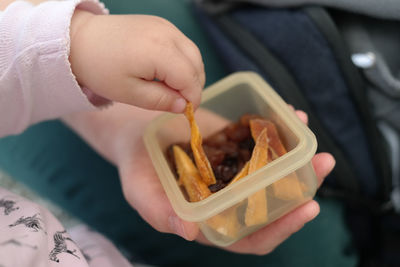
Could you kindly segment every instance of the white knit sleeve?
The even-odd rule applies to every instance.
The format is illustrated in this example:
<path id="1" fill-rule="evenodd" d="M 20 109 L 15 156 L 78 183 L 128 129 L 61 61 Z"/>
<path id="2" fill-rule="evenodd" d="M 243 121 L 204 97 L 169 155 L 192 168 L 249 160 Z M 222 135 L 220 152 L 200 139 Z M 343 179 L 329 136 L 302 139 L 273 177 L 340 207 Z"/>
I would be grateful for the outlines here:
<path id="1" fill-rule="evenodd" d="M 66 1 L 48 1 L 36 6 L 23 1 L 17 1 L 9 5 L 5 11 L 0 14 L 0 136 L 19 133 L 31 124 L 48 119 L 56 118 L 68 113 L 85 110 L 95 109 L 79 86 L 71 70 L 69 59 L 70 39 L 69 30 L 71 18 L 76 8 L 82 9 L 97 14 L 107 14 L 108 10 L 99 1 L 91 0 L 68 0 Z"/>

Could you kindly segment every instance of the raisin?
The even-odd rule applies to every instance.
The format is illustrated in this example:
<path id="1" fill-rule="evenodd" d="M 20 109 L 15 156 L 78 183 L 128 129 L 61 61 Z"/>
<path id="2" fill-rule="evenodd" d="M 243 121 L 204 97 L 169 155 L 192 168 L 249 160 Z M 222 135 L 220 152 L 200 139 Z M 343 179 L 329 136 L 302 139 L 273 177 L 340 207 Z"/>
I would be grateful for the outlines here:
<path id="1" fill-rule="evenodd" d="M 239 143 L 239 148 L 244 149 L 248 149 L 246 150 L 252 151 L 255 145 L 255 144 L 254 140 L 250 137 L 251 138 L 248 138 Z"/>
<path id="2" fill-rule="evenodd" d="M 213 147 L 209 145 L 204 145 L 203 148 L 208 159 L 213 169 L 214 169 L 219 165 L 221 164 L 225 157 L 225 152 L 219 149 Z"/>
<path id="3" fill-rule="evenodd" d="M 238 155 L 238 144 L 233 142 L 227 142 L 221 146 L 220 149 L 229 157 L 237 157 Z"/>
<path id="4" fill-rule="evenodd" d="M 249 124 L 250 120 L 254 119 L 258 119 L 263 118 L 259 115 L 253 114 L 245 114 L 241 116 L 240 120 L 240 124 L 243 126 L 249 127 Z"/>
<path id="5" fill-rule="evenodd" d="M 232 124 L 226 127 L 224 131 L 229 139 L 235 142 L 240 142 L 244 140 L 250 136 L 250 130 L 248 126 L 243 126 L 239 124 L 235 123 L 237 124 Z"/>
<path id="6" fill-rule="evenodd" d="M 215 147 L 219 147 L 228 141 L 228 139 L 225 133 L 223 132 L 217 132 L 217 133 L 212 135 L 206 139 L 204 140 L 204 144 Z"/>
<path id="7" fill-rule="evenodd" d="M 235 157 L 226 157 L 223 162 L 222 164 L 228 166 L 233 166 L 237 165 L 237 163 L 238 159 Z"/>
<path id="8" fill-rule="evenodd" d="M 247 149 L 240 149 L 239 151 L 239 155 L 240 161 L 245 162 L 249 161 L 251 157 L 251 151 Z"/>
<path id="9" fill-rule="evenodd" d="M 222 189 L 227 185 L 220 180 L 217 180 L 217 183 L 214 184 L 209 186 L 210 191 L 213 193 L 214 193 Z"/>
<path id="10" fill-rule="evenodd" d="M 221 165 L 217 166 L 216 171 L 216 177 L 224 182 L 228 182 L 237 174 L 238 170 L 238 162 L 236 158 L 226 158 L 222 163 Z"/>

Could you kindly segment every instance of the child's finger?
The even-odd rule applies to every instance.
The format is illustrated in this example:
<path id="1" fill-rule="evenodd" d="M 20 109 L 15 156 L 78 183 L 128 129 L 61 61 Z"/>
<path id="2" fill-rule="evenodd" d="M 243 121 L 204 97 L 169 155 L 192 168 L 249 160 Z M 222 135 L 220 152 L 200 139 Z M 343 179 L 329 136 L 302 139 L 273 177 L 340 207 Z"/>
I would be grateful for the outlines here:
<path id="1" fill-rule="evenodd" d="M 128 104 L 134 105 L 139 107 L 152 110 L 167 111 L 176 113 L 180 113 L 184 111 L 187 102 L 184 98 L 179 92 L 172 88 L 168 87 L 165 83 L 156 81 L 148 81 L 141 79 L 137 78 L 133 78 L 125 85 L 126 89 L 126 94 L 130 94 L 129 97 L 121 97 L 121 101 L 123 101 Z"/>
<path id="2" fill-rule="evenodd" d="M 203 88 L 206 80 L 204 68 L 204 64 L 202 58 L 201 53 L 199 49 L 191 40 L 187 38 L 182 34 L 182 37 L 176 42 L 176 45 L 182 52 L 192 63 L 196 69 L 199 74 L 200 83 Z"/>
<path id="3" fill-rule="evenodd" d="M 153 65 L 153 69 L 155 69 L 155 78 L 165 83 L 169 87 L 179 92 L 187 101 L 191 101 L 195 107 L 199 106 L 202 87 L 201 75 L 191 61 L 174 45 L 174 46 L 159 52 L 158 55 L 153 55 L 152 59 Z"/>
<path id="4" fill-rule="evenodd" d="M 175 35 L 175 40 L 174 42 L 176 47 L 181 50 L 181 51 L 194 66 L 199 74 L 199 78 L 201 86 L 204 87 L 205 81 L 205 77 L 204 66 L 200 50 L 199 49 L 196 44 L 174 25 L 168 21 L 164 21 L 164 23 L 167 23 L 173 29 L 175 29 L 170 33 L 174 35 Z"/>

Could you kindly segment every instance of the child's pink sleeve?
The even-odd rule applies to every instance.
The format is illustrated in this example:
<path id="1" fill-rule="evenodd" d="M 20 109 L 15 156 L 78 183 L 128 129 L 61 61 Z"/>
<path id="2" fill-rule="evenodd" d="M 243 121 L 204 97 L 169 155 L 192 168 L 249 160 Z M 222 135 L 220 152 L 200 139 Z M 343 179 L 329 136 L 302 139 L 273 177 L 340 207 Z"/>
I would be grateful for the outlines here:
<path id="1" fill-rule="evenodd" d="M 72 0 L 68 1 L 48 1 L 37 6 L 21 1 L 13 2 L 4 12 L 0 13 L 0 136 L 19 133 L 31 124 L 44 120 L 56 118 L 72 112 L 94 109 L 95 108 L 90 102 L 78 84 L 72 72 L 68 58 L 70 45 L 69 27 L 75 8 L 86 10 L 96 14 L 104 14 L 108 12 L 100 2 L 93 0 Z"/>

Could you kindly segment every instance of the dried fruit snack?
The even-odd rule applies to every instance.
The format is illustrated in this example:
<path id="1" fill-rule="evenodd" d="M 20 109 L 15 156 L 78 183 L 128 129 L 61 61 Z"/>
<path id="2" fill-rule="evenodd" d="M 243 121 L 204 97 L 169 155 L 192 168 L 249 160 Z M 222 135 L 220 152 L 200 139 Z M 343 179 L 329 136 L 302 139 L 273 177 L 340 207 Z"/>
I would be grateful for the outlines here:
<path id="1" fill-rule="evenodd" d="M 194 117 L 192 104 L 188 102 L 185 113 L 190 125 L 191 131 L 190 146 L 191 150 L 184 144 L 179 144 L 185 147 L 186 153 L 181 148 L 181 152 L 175 152 L 176 148 L 173 149 L 174 153 L 172 165 L 176 168 L 179 168 L 176 161 L 177 157 L 182 158 L 181 154 L 185 153 L 185 159 L 190 161 L 197 171 L 201 181 L 208 187 L 211 194 L 237 181 L 260 168 L 275 159 L 287 153 L 274 124 L 258 115 L 248 114 L 243 115 L 237 123 L 231 123 L 222 130 L 212 135 L 205 139 L 203 145 L 203 140 Z M 274 195 L 278 198 L 285 200 L 295 199 L 303 196 L 303 189 L 295 174 L 291 174 L 286 177 L 272 184 Z M 179 172 L 179 177 L 180 184 L 184 187 L 190 198 L 188 191 L 193 191 L 193 185 L 187 190 L 183 182 L 182 174 Z M 258 140 L 260 135 L 263 130 L 266 132 L 260 140 Z M 249 215 L 252 209 L 252 204 L 249 204 Z M 249 144 L 249 138 L 253 140 L 253 144 Z M 218 174 L 217 180 L 214 173 Z M 199 189 L 205 186 L 198 186 Z M 253 199 L 248 202 L 253 203 Z"/>
<path id="2" fill-rule="evenodd" d="M 248 197 L 248 202 L 246 211 L 245 216 L 245 225 L 250 226 L 265 223 L 268 219 L 266 190 L 263 189 Z M 264 166 L 269 162 L 269 158 L 267 129 L 265 127 L 258 136 L 256 136 L 255 146 L 249 163 L 249 167 L 248 174 L 252 173 L 256 171 Z M 253 134 L 253 138 L 255 137 Z"/>
<path id="3" fill-rule="evenodd" d="M 162 186 L 176 214 L 183 220 L 197 223 L 203 236 L 216 246 L 228 246 L 262 228 L 292 211 L 315 196 L 318 182 L 312 163 L 312 157 L 316 154 L 317 144 L 315 136 L 270 86 L 258 75 L 248 72 L 240 72 L 225 78 L 203 91 L 201 106 L 193 113 L 193 108 L 189 105 L 185 116 L 166 113 L 155 118 L 146 128 L 143 137 L 146 148 Z M 254 166 L 249 174 L 250 162 L 253 155 L 259 148 L 255 149 L 257 138 L 255 132 L 261 133 L 266 128 L 267 142 L 264 147 L 264 157 L 254 157 L 264 162 L 258 170 Z M 180 168 L 175 161 L 174 144 L 180 147 L 185 156 L 177 155 L 184 164 Z M 256 123 L 258 119 L 262 121 L 268 121 L 275 126 L 276 136 L 268 123 Z M 202 178 L 201 163 L 206 163 L 204 169 L 209 173 Z M 255 127 L 260 126 L 259 130 L 251 130 L 250 123 Z M 189 173 L 189 180 L 183 177 Z M 198 151 L 192 149 L 192 144 Z"/>
<path id="4" fill-rule="evenodd" d="M 271 152 L 272 160 L 273 160 L 287 153 L 285 148 L 282 143 L 277 130 L 274 124 L 268 120 L 260 119 L 254 119 L 250 121 L 250 126 L 253 137 L 256 138 L 263 129 L 267 129 L 269 142 L 269 148 Z M 289 200 L 303 197 L 302 187 L 295 173 L 292 173 L 286 177 L 281 179 L 271 185 L 273 189 L 275 197 L 285 200 Z"/>
<path id="5" fill-rule="evenodd" d="M 191 202 L 195 202 L 199 201 L 208 197 L 211 193 L 206 184 L 202 180 L 198 171 L 196 167 L 188 155 L 178 146 L 174 144 L 173 151 L 175 159 L 178 175 L 179 173 L 179 182 L 185 189 L 188 195 Z"/>
<path id="6" fill-rule="evenodd" d="M 202 144 L 202 138 L 198 127 L 194 118 L 193 105 L 189 102 L 186 107 L 185 111 L 185 115 L 190 123 L 191 133 L 191 146 L 196 164 L 196 165 L 203 180 L 206 185 L 211 185 L 217 183 L 209 161 L 203 149 Z"/>
<path id="7" fill-rule="evenodd" d="M 232 184 L 263 167 L 270 162 L 287 153 L 274 123 L 259 116 L 246 114 L 242 116 L 238 122 L 229 124 L 222 130 L 214 134 L 203 140 L 194 117 L 192 106 L 189 102 L 185 111 L 185 115 L 189 122 L 191 131 L 190 146 L 183 144 L 172 146 L 174 165 L 177 170 L 180 185 L 184 188 L 190 202 L 195 202 L 203 200 L 224 187 Z M 208 219 L 205 223 L 218 233 L 235 238 L 243 225 L 247 226 L 262 225 L 268 222 L 268 198 L 273 197 L 285 200 L 290 200 L 303 197 L 303 191 L 297 176 L 293 173 L 272 184 L 272 191 L 267 193 L 265 188 L 251 195 L 244 201 Z M 241 205 L 241 212 L 237 211 Z M 228 164 L 230 161 L 236 164 Z"/>

